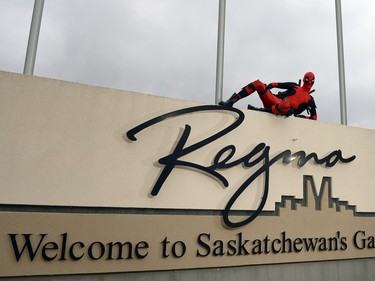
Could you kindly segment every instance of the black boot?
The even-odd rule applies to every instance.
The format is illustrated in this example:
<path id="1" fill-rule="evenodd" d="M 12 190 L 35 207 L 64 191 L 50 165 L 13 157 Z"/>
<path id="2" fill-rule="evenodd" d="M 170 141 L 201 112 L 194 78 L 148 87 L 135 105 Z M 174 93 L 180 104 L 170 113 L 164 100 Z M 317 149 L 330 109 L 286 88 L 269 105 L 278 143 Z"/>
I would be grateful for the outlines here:
<path id="1" fill-rule="evenodd" d="M 220 100 L 219 105 L 231 107 L 233 106 L 233 104 L 239 100 L 240 100 L 240 97 L 235 93 L 226 101 L 221 101 Z"/>

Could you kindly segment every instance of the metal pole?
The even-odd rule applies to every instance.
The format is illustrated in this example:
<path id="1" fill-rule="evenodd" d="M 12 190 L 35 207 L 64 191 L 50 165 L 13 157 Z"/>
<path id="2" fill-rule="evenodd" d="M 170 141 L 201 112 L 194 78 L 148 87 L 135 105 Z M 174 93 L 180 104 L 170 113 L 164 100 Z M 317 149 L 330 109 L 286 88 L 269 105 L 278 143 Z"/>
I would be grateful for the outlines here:
<path id="1" fill-rule="evenodd" d="M 347 125 L 347 113 L 346 100 L 345 77 L 344 60 L 343 37 L 342 23 L 341 6 L 341 0 L 335 0 L 336 16 L 337 39 L 338 57 L 339 80 L 340 100 L 340 106 L 341 124 L 343 125 Z"/>
<path id="2" fill-rule="evenodd" d="M 43 10 L 44 2 L 44 0 L 35 0 L 30 30 L 28 43 L 25 61 L 23 74 L 32 75 L 33 75 L 35 63 L 35 60 L 37 49 L 39 34 L 40 29 Z"/>
<path id="3" fill-rule="evenodd" d="M 223 77 L 224 55 L 224 48 L 225 26 L 225 12 L 226 0 L 219 0 L 219 7 L 218 26 L 218 30 L 217 53 L 216 77 L 215 103 L 216 104 L 223 99 Z"/>

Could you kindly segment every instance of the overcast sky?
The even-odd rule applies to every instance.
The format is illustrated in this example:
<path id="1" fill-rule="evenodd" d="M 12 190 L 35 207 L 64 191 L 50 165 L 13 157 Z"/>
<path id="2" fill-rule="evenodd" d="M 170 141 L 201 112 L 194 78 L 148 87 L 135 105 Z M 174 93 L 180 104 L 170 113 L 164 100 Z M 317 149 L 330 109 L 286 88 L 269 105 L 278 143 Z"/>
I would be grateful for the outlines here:
<path id="1" fill-rule="evenodd" d="M 212 104 L 215 96 L 217 29 L 219 0 L 45 0 L 34 75 L 82 83 Z M 266 82 L 298 82 L 306 71 L 313 71 L 316 76 L 314 96 L 317 104 L 318 120 L 333 123 L 340 123 L 340 116 L 335 1 L 322 0 L 308 1 L 282 0 L 226 0 L 224 80 L 223 94 L 226 99 L 256 78 Z M 375 96 L 372 85 L 375 79 L 375 0 L 341 0 L 343 21 L 348 125 L 363 128 L 375 129 Z M 19 73 L 23 71 L 34 0 L 0 0 L 0 70 Z M 258 95 L 253 95 L 237 103 L 236 107 L 245 108 L 248 103 L 261 106 Z"/>

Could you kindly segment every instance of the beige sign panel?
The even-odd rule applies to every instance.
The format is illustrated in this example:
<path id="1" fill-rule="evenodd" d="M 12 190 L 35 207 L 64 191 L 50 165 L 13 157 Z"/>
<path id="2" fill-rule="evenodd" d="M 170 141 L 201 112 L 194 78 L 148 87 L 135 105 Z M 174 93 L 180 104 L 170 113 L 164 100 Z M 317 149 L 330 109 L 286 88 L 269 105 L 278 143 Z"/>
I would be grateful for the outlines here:
<path id="1" fill-rule="evenodd" d="M 172 170 L 163 184 L 157 196 L 152 196 L 151 191 L 165 165 L 159 164 L 159 160 L 171 154 L 188 124 L 191 129 L 183 148 L 194 145 L 229 127 L 239 118 L 239 114 L 218 109 L 190 113 L 168 118 L 136 133 L 137 142 L 129 140 L 126 133 L 143 123 L 156 117 L 178 110 L 200 105 L 189 102 L 47 79 L 38 78 L 1 72 L 0 79 L 0 134 L 0 179 L 1 203 L 10 204 L 60 205 L 69 206 L 97 206 L 153 208 L 223 209 L 229 200 L 242 184 L 262 166 L 263 161 L 251 167 L 244 166 L 243 162 L 258 149 L 258 155 L 268 156 L 270 160 L 284 151 L 314 153 L 321 159 L 340 149 L 343 159 L 356 155 L 355 161 L 346 164 L 339 162 L 328 169 L 325 164 L 318 165 L 312 159 L 302 167 L 297 167 L 296 160 L 284 165 L 281 158 L 269 168 L 269 194 L 265 209 L 272 210 L 276 201 L 283 195 L 302 196 L 301 186 L 303 175 L 308 174 L 320 179 L 325 176 L 332 177 L 334 181 L 334 196 L 345 199 L 356 205 L 359 211 L 374 211 L 373 191 L 372 164 L 375 154 L 375 131 L 294 118 L 285 118 L 263 113 L 244 111 L 244 119 L 242 123 L 220 138 L 185 155 L 177 160 L 207 167 L 212 165 L 215 158 L 227 146 L 232 146 L 222 153 L 221 161 L 234 151 L 228 163 L 244 158 L 240 163 L 228 168 L 216 169 L 215 177 L 201 170 L 178 165 Z M 257 206 L 266 173 L 261 173 L 249 186 L 236 202 L 234 209 L 252 209 Z M 223 183 L 223 178 L 228 182 L 227 188 Z"/>
<path id="2" fill-rule="evenodd" d="M 1 276 L 130 271 L 224 266 L 352 258 L 373 256 L 374 242 L 373 216 L 375 212 L 372 163 L 375 156 L 375 131 L 295 118 L 283 118 L 264 113 L 215 106 L 60 81 L 0 72 L 0 206 L 21 206 L 13 212 L 0 211 L 1 234 Z M 65 206 L 82 207 L 82 214 L 59 213 Z M 23 212 L 23 206 L 36 207 L 43 212 Z M 48 206 L 55 206 L 57 213 L 48 213 Z M 112 214 L 101 214 L 102 209 L 111 210 Z"/>
<path id="3" fill-rule="evenodd" d="M 252 223 L 242 228 L 228 229 L 222 227 L 220 216 L 182 215 L 79 214 L 10 213 L 6 212 L 0 213 L 2 226 L 0 240 L 0 276 L 67 274 L 183 269 L 314 261 L 347 259 L 373 257 L 375 225 L 373 216 L 360 216 L 347 203 L 330 197 L 332 190 L 331 181 L 325 178 L 318 189 L 311 177 L 305 177 L 304 198 L 282 198 L 273 214 L 261 215 Z"/>

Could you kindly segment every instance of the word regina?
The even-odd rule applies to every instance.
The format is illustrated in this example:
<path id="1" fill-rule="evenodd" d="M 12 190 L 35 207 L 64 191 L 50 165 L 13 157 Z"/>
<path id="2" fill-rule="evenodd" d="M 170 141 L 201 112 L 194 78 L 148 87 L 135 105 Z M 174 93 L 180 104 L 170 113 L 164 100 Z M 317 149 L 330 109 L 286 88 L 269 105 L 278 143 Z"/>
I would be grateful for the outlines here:
<path id="1" fill-rule="evenodd" d="M 149 120 L 135 127 L 127 132 L 126 135 L 129 140 L 136 141 L 136 134 L 145 129 L 167 119 L 182 115 L 187 114 L 205 111 L 220 111 L 237 115 L 233 123 L 216 133 L 189 146 L 185 146 L 191 131 L 191 127 L 186 123 L 182 134 L 177 141 L 176 145 L 171 154 L 159 159 L 158 163 L 164 166 L 151 191 L 151 195 L 156 196 L 159 192 L 167 178 L 176 166 L 180 168 L 185 167 L 195 169 L 208 174 L 218 180 L 224 187 L 228 187 L 228 181 L 218 170 L 228 169 L 241 164 L 247 167 L 253 167 L 260 163 L 264 163 L 242 183 L 229 200 L 223 212 L 223 220 L 226 225 L 231 228 L 240 227 L 250 223 L 260 214 L 266 204 L 269 188 L 270 167 L 278 161 L 281 160 L 283 164 L 288 164 L 295 160 L 298 167 L 303 167 L 307 162 L 311 160 L 318 165 L 324 165 L 327 167 L 333 167 L 339 162 L 344 163 L 348 163 L 354 160 L 357 156 L 353 155 L 347 158 L 343 158 L 341 150 L 334 150 L 326 156 L 321 158 L 314 152 L 308 154 L 303 150 L 292 153 L 288 148 L 270 159 L 270 147 L 264 143 L 259 143 L 246 155 L 236 160 L 232 160 L 237 148 L 231 144 L 226 146 L 219 151 L 214 158 L 211 165 L 207 166 L 203 166 L 197 163 L 181 160 L 180 158 L 201 148 L 219 139 L 225 135 L 239 127 L 245 118 L 244 113 L 239 109 L 214 105 L 203 105 L 178 110 L 164 114 Z M 251 184 L 255 179 L 264 174 L 265 178 L 263 193 L 258 207 L 251 215 L 239 222 L 233 222 L 230 217 L 230 212 L 235 202 L 241 195 Z"/>

